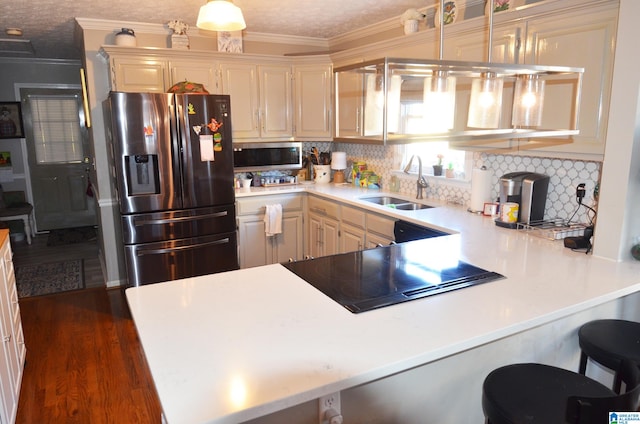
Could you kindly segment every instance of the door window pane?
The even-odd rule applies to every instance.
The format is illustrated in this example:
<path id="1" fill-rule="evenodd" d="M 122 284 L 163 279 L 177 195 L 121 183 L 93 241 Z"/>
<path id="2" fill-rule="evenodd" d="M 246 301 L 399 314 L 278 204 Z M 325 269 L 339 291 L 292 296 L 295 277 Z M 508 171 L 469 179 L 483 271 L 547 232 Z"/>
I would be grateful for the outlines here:
<path id="1" fill-rule="evenodd" d="M 77 163 L 83 160 L 82 134 L 80 125 L 79 102 L 77 96 L 29 96 L 29 100 L 32 114 L 36 161 L 39 164 L 64 163 Z"/>

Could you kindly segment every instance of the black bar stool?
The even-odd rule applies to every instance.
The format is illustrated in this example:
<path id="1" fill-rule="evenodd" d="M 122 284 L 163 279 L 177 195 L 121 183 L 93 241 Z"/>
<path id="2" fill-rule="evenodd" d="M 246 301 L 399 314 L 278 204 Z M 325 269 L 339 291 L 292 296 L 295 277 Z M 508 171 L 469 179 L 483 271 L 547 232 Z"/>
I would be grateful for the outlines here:
<path id="1" fill-rule="evenodd" d="M 579 368 L 579 374 L 586 374 L 587 360 L 590 358 L 605 367 L 614 371 L 618 369 L 623 359 L 629 359 L 640 363 L 640 323 L 630 321 L 611 319 L 604 319 L 589 322 L 583 325 L 578 331 L 579 345 L 582 351 Z M 616 393 L 620 393 L 621 382 L 620 377 L 616 371 L 614 379 L 613 389 Z"/>
<path id="2" fill-rule="evenodd" d="M 487 424 L 551 424 L 561 423 L 584 424 L 608 423 L 608 412 L 637 411 L 640 395 L 640 372 L 636 363 L 625 359 L 621 363 L 618 371 L 627 388 L 625 394 L 617 394 L 607 387 L 589 377 L 560 368 L 534 363 L 516 364 L 504 366 L 493 371 L 487 376 L 483 384 L 482 405 Z"/>

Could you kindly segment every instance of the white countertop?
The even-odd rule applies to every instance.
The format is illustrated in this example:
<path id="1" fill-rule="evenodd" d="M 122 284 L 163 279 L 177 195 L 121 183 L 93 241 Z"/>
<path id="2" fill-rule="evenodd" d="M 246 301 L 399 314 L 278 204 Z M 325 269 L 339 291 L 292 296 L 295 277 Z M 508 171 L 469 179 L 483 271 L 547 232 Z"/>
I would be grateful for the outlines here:
<path id="1" fill-rule="evenodd" d="M 351 313 L 280 265 L 272 265 L 127 289 L 127 296 L 132 313 L 168 423 L 235 423 L 251 419 L 424 364 L 537 326 L 640 290 L 640 262 L 617 263 L 565 249 L 561 241 L 550 241 L 518 231 L 496 227 L 490 218 L 468 213 L 462 207 L 445 205 L 414 212 L 395 211 L 381 206 L 371 205 L 372 210 L 457 233 L 451 237 L 460 242 L 460 259 L 480 267 L 506 275 L 505 279 L 466 289 L 357 314 Z M 237 197 L 304 191 L 314 192 L 353 205 L 364 206 L 359 197 L 385 194 L 401 197 L 395 194 L 330 185 L 238 190 Z M 426 198 L 425 203 L 438 204 Z"/>

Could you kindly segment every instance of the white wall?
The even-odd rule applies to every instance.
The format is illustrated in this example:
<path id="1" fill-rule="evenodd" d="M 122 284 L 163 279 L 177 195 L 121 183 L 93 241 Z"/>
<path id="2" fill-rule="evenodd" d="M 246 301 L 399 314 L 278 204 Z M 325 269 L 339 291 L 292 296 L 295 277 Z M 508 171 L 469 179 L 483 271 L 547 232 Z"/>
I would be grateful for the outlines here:
<path id="1" fill-rule="evenodd" d="M 640 60 L 637 44 L 640 39 L 640 27 L 637 22 L 640 17 L 640 3 L 636 0 L 620 0 L 620 6 L 611 102 L 607 138 L 600 191 L 598 218 L 595 230 L 594 255 L 616 260 L 631 260 L 630 250 L 632 238 L 640 235 L 640 136 L 639 132 L 640 118 Z"/>

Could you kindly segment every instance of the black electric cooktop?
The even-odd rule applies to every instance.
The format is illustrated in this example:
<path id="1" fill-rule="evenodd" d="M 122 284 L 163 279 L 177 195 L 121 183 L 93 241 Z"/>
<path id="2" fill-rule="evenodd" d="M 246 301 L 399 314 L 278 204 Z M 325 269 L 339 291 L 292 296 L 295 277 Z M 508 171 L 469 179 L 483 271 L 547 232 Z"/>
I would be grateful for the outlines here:
<path id="1" fill-rule="evenodd" d="M 353 313 L 358 313 L 399 303 L 469 287 L 503 278 L 501 274 L 482 269 L 458 260 L 455 254 L 447 254 L 447 249 L 436 239 L 426 239 L 361 251 L 329 256 L 283 264 L 287 268 L 329 297 Z"/>

